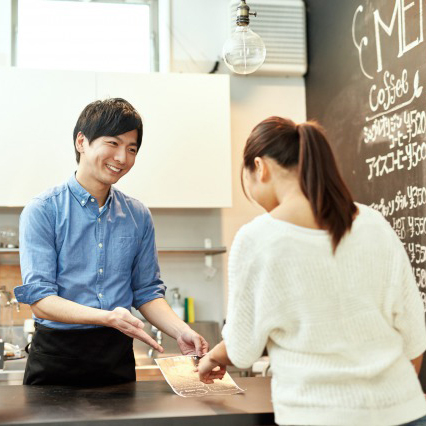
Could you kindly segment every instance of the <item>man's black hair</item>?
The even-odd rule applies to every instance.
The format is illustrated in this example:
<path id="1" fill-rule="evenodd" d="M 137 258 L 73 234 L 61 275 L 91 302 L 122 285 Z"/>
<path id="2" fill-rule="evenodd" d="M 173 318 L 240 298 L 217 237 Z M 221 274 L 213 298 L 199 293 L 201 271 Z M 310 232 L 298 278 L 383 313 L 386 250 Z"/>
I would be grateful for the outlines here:
<path id="1" fill-rule="evenodd" d="M 94 101 L 85 107 L 78 119 L 73 133 L 74 147 L 78 133 L 82 132 L 90 144 L 96 139 L 102 136 L 117 136 L 132 130 L 137 130 L 137 147 L 139 151 L 141 145 L 143 133 L 143 126 L 141 118 L 139 114 L 131 104 L 122 98 L 112 98 L 110 99 Z M 77 164 L 80 160 L 80 153 L 75 149 Z"/>

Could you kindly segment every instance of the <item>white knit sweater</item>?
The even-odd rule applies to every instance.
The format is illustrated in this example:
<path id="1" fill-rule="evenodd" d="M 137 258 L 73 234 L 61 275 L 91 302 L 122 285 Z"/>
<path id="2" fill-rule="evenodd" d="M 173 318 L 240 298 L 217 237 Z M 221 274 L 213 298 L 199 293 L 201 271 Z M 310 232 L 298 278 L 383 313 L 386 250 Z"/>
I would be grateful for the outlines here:
<path id="1" fill-rule="evenodd" d="M 333 256 L 330 236 L 326 231 L 305 228 L 272 218 L 269 214 L 261 215 L 240 229 L 233 243 L 229 260 L 229 295 L 227 321 L 223 334 L 230 359 L 237 367 L 246 368 L 259 358 L 267 344 L 272 370 L 272 394 L 276 422 L 281 425 L 318 425 L 389 426 L 402 424 L 426 415 L 426 401 L 411 361 L 426 350 L 426 335 L 424 309 L 405 249 L 389 224 L 380 214 L 366 206 L 358 204 L 360 212 L 353 224 L 351 232 L 344 236 Z"/>

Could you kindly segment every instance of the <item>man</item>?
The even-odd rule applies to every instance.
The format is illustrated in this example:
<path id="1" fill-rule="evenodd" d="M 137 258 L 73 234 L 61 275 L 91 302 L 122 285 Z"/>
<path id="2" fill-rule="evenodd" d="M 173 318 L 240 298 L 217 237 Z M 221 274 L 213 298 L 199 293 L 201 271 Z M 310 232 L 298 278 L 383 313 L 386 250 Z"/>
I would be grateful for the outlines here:
<path id="1" fill-rule="evenodd" d="M 160 278 L 152 219 L 149 211 L 143 204 L 119 191 L 112 186 L 133 167 L 142 140 L 143 128 L 141 118 L 135 109 L 124 99 L 117 98 L 90 103 L 81 113 L 74 130 L 74 143 L 78 167 L 67 183 L 53 188 L 34 198 L 23 210 L 20 221 L 20 248 L 23 285 L 15 288 L 15 294 L 19 302 L 30 304 L 35 317 L 36 329 L 32 342 L 24 378 L 24 384 L 96 385 L 120 383 L 135 380 L 135 363 L 133 351 L 133 338 L 138 338 L 162 353 L 162 347 L 143 330 L 143 323 L 129 312 L 132 304 L 153 325 L 176 339 L 183 354 L 203 355 L 208 349 L 207 342 L 176 315 L 164 299 L 165 287 Z"/>

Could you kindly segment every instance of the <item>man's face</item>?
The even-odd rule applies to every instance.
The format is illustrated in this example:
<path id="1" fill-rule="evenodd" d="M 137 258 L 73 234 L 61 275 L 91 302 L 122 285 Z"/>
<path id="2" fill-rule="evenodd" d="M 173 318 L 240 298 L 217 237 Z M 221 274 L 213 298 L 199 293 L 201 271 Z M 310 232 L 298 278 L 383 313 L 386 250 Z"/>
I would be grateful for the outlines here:
<path id="1" fill-rule="evenodd" d="M 81 151 L 79 168 L 87 179 L 107 185 L 113 185 L 132 168 L 136 159 L 137 149 L 137 131 L 136 129 L 117 136 L 102 136 L 92 141 L 91 145 L 85 137 L 82 144 L 83 151 Z"/>

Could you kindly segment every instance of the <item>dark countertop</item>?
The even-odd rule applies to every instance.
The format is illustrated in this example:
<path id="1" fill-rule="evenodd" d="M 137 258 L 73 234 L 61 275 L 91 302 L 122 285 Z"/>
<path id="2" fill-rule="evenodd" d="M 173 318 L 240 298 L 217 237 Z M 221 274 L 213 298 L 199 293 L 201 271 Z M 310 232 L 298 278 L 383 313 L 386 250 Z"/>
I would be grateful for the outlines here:
<path id="1" fill-rule="evenodd" d="M 270 378 L 235 378 L 236 383 L 247 392 L 243 394 L 224 396 L 215 396 L 184 398 L 176 395 L 165 381 L 145 382 L 138 382 L 98 388 L 78 388 L 58 386 L 0 386 L 0 424 L 21 425 L 60 425 L 98 426 L 107 424 L 116 425 L 169 426 L 212 425 L 225 426 L 274 425 L 270 388 Z"/>

